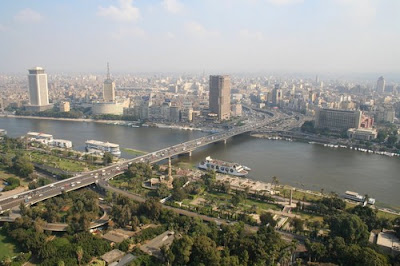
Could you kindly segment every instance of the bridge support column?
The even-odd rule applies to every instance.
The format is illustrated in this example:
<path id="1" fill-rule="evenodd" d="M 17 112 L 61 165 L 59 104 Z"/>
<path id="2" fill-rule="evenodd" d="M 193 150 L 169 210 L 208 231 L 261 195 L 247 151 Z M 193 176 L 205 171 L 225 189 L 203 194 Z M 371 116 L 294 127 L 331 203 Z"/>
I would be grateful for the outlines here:
<path id="1" fill-rule="evenodd" d="M 227 139 L 224 139 L 224 144 L 228 143 L 227 142 Z"/>
<path id="2" fill-rule="evenodd" d="M 189 151 L 188 154 L 189 157 L 193 156 L 192 155 L 192 151 Z"/>

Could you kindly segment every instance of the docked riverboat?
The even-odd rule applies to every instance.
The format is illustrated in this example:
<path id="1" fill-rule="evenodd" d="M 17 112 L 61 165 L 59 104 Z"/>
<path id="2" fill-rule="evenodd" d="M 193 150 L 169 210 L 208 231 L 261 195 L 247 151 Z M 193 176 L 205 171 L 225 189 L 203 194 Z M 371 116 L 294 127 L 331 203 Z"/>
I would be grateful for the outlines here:
<path id="1" fill-rule="evenodd" d="M 248 174 L 248 170 L 247 172 L 242 165 L 235 163 L 227 162 L 219 160 L 213 159 L 209 156 L 202 161 L 197 165 L 199 169 L 215 171 L 219 173 L 228 174 L 236 176 L 245 176 Z"/>

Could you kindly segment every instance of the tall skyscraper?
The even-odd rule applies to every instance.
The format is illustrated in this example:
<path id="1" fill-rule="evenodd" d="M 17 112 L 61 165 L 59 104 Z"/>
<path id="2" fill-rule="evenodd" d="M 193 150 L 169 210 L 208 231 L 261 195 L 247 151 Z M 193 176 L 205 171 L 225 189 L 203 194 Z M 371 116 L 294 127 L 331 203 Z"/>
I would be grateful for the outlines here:
<path id="1" fill-rule="evenodd" d="M 275 84 L 275 86 L 273 90 L 272 91 L 272 104 L 275 106 L 279 106 L 282 98 L 282 89 L 281 91 L 280 86 L 279 84 Z"/>
<path id="2" fill-rule="evenodd" d="M 378 78 L 377 83 L 376 91 L 380 93 L 386 92 L 385 91 L 385 80 L 383 76 L 382 76 Z"/>
<path id="3" fill-rule="evenodd" d="M 209 108 L 211 112 L 217 114 L 218 120 L 228 120 L 230 117 L 230 112 L 231 108 L 230 103 L 231 88 L 230 77 L 226 75 L 211 75 L 209 81 Z"/>
<path id="4" fill-rule="evenodd" d="M 48 106 L 49 104 L 48 93 L 48 89 L 47 74 L 45 74 L 44 69 L 40 67 L 34 67 L 36 68 L 29 69 L 28 79 L 29 85 L 29 102 L 31 106 L 35 106 L 39 107 L 44 106 Z"/>
<path id="5" fill-rule="evenodd" d="M 105 102 L 114 102 L 115 100 L 115 83 L 110 77 L 110 72 L 109 63 L 107 63 L 107 77 L 103 85 L 103 98 Z"/>

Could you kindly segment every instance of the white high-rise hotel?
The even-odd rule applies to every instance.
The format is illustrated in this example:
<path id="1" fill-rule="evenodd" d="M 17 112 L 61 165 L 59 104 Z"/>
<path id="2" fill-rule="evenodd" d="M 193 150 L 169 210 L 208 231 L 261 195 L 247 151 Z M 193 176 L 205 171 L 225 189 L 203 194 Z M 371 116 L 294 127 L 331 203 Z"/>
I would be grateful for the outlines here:
<path id="1" fill-rule="evenodd" d="M 48 89 L 47 74 L 45 74 L 44 69 L 40 67 L 34 67 L 36 68 L 29 69 L 28 79 L 29 85 L 29 102 L 31 106 L 48 106 L 49 104 L 48 93 Z"/>

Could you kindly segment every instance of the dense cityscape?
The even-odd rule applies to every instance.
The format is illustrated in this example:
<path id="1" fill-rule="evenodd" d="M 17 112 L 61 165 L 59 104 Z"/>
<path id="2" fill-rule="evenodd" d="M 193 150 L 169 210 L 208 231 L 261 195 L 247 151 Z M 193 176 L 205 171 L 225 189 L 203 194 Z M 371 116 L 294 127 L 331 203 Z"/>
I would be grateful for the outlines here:
<path id="1" fill-rule="evenodd" d="M 400 77 L 385 71 L 368 74 L 335 74 L 328 71 L 253 71 L 215 70 L 162 72 L 119 71 L 121 59 L 103 63 L 102 71 L 60 71 L 43 64 L 27 67 L 14 73 L 7 70 L 0 73 L 0 265 L 246 265 L 400 265 L 400 179 Z M 97 16 L 136 21 L 141 16 L 131 0 L 107 7 L 99 6 Z M 174 14 L 189 10 L 189 3 L 165 0 L 160 7 Z M 42 21 L 41 14 L 26 8 L 13 18 L 21 24 L 21 16 L 30 18 L 31 23 Z M 193 27 L 209 41 L 221 38 L 217 32 L 209 31 L 197 24 Z M 2 25 L 0 19 L 0 33 L 9 31 L 9 24 Z"/>

